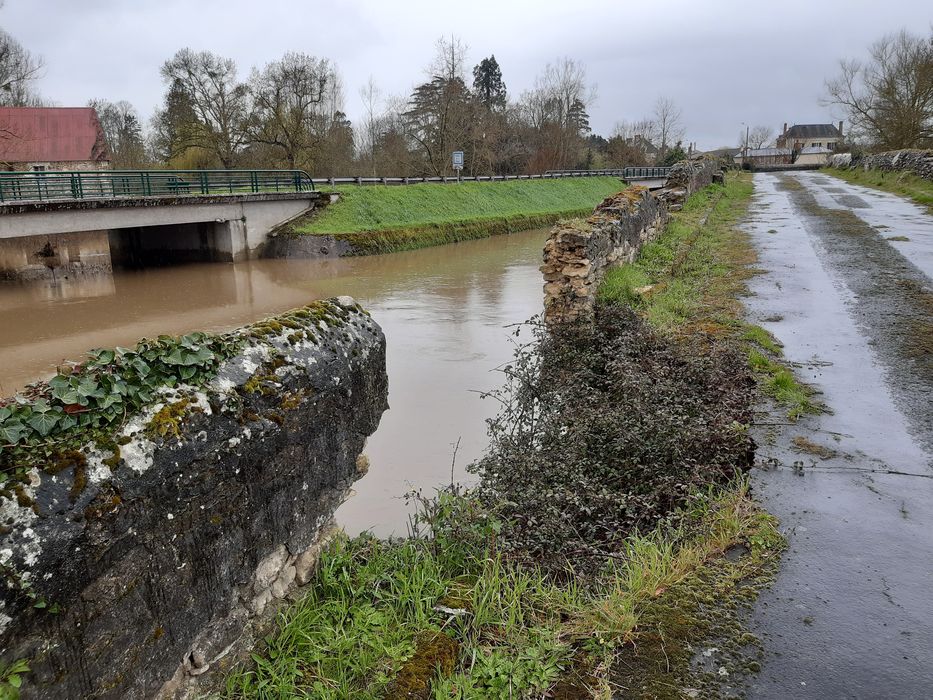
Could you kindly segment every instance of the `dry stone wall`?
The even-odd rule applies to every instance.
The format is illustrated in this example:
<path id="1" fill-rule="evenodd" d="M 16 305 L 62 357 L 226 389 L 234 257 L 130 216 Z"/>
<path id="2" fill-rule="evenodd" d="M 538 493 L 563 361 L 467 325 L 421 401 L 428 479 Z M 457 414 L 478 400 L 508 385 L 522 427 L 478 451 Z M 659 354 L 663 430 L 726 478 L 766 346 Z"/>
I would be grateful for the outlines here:
<path id="1" fill-rule="evenodd" d="M 244 342 L 233 358 L 223 361 L 209 385 L 165 387 L 151 406 L 127 419 L 114 438 L 118 447 L 99 448 L 91 439 L 80 457 L 56 471 L 34 466 L 15 499 L 0 499 L 0 560 L 5 584 L 0 594 L 0 653 L 4 662 L 28 658 L 31 668 L 21 693 L 24 699 L 192 697 L 218 679 L 250 641 L 250 631 L 273 614 L 277 604 L 297 586 L 307 583 L 337 506 L 367 465 L 361 451 L 387 406 L 384 334 L 352 298 L 317 303 L 232 334 Z"/>
<path id="2" fill-rule="evenodd" d="M 885 171 L 902 171 L 909 172 L 926 179 L 933 180 L 933 150 L 899 150 L 865 155 L 852 164 L 867 170 L 871 169 Z"/>
<path id="3" fill-rule="evenodd" d="M 540 268 L 544 277 L 544 314 L 546 323 L 551 324 L 571 321 L 589 316 L 594 308 L 597 290 L 606 270 L 613 266 L 633 261 L 644 244 L 660 234 L 668 218 L 668 212 L 680 209 L 689 195 L 721 177 L 720 162 L 711 159 L 697 162 L 683 161 L 673 167 L 665 187 L 655 194 L 641 186 L 632 186 L 604 200 L 587 220 L 560 223 L 553 228 L 544 248 L 544 263 Z"/>

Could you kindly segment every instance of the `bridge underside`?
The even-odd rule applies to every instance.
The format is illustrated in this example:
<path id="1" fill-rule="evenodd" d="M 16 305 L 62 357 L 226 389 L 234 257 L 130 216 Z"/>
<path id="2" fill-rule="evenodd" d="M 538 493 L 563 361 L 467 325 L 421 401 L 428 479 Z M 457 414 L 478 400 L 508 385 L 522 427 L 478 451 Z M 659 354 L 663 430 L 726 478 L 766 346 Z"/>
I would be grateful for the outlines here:
<path id="1" fill-rule="evenodd" d="M 120 202 L 51 203 L 7 206 L 0 213 L 0 279 L 32 279 L 72 274 L 109 272 L 114 266 L 139 267 L 190 262 L 233 262 L 258 257 L 270 230 L 314 207 L 321 197 L 317 192 L 271 196 L 257 195 L 242 197 L 186 197 L 173 202 L 136 200 Z"/>

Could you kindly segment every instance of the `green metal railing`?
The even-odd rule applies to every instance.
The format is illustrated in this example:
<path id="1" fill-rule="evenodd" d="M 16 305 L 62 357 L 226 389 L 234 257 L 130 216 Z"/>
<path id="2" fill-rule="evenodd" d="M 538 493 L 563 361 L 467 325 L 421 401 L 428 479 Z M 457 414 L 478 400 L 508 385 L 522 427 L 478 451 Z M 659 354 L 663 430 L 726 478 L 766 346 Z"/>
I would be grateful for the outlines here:
<path id="1" fill-rule="evenodd" d="M 298 170 L 152 170 L 148 171 L 74 171 L 0 172 L 0 203 L 38 201 L 47 201 L 150 197 L 172 197 L 192 195 L 240 194 L 282 192 L 302 192 L 314 190 L 314 183 L 306 172 Z"/>

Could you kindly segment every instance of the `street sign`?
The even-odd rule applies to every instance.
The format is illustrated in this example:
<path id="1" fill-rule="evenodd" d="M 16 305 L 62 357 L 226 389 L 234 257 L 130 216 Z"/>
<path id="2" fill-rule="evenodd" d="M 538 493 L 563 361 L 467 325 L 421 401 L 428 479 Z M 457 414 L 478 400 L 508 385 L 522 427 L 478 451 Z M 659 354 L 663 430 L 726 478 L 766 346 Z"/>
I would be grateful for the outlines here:
<path id="1" fill-rule="evenodd" d="M 462 170 L 464 167 L 464 152 L 460 151 L 454 151 L 452 155 L 452 164 L 454 169 L 458 170 Z"/>

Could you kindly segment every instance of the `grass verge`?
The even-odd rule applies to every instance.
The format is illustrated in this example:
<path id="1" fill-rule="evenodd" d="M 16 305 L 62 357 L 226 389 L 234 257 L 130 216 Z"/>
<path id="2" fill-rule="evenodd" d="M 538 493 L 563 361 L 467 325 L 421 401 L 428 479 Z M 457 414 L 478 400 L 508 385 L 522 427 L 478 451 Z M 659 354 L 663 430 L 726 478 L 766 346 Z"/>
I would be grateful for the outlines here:
<path id="1" fill-rule="evenodd" d="M 918 176 L 909 172 L 886 172 L 878 170 L 826 168 L 820 171 L 837 177 L 850 183 L 879 189 L 906 197 L 927 208 L 933 214 L 933 181 Z"/>
<path id="2" fill-rule="evenodd" d="M 599 298 L 602 303 L 627 305 L 642 313 L 652 325 L 668 332 L 688 335 L 700 332 L 719 338 L 738 340 L 745 346 L 751 368 L 758 374 L 762 389 L 787 408 L 789 416 L 794 420 L 804 414 L 819 412 L 820 406 L 812 400 L 812 390 L 798 380 L 781 361 L 781 347 L 765 329 L 742 321 L 741 295 L 745 293 L 745 281 L 755 274 L 756 255 L 748 235 L 736 225 L 746 213 L 752 192 L 751 178 L 748 174 L 730 173 L 724 186 L 711 186 L 689 198 L 681 212 L 674 214 L 663 234 L 656 240 L 645 245 L 635 262 L 609 270 L 599 290 Z"/>
<path id="3" fill-rule="evenodd" d="M 341 200 L 290 224 L 280 231 L 286 235 L 322 235 L 349 242 L 358 255 L 399 251 L 485 237 L 547 226 L 562 218 L 586 215 L 605 197 L 623 188 L 617 177 L 594 177 L 484 183 L 468 182 L 455 185 L 422 184 L 405 186 L 346 186 L 339 188 Z"/>
<path id="4" fill-rule="evenodd" d="M 519 698 L 550 691 L 555 698 L 610 697 L 611 669 L 619 658 L 638 659 L 642 681 L 656 683 L 661 655 L 634 654 L 648 618 L 652 635 L 676 626 L 685 640 L 693 635 L 682 629 L 685 614 L 699 618 L 712 582 L 722 597 L 747 595 L 784 546 L 773 518 L 759 511 L 749 497 L 744 481 L 731 490 L 701 494 L 674 527 L 665 525 L 644 536 L 631 536 L 607 576 L 596 586 L 561 584 L 535 570 L 512 564 L 495 552 L 497 522 L 467 497 L 445 491 L 431 508 L 430 525 L 436 536 L 386 542 L 367 537 L 339 540 L 323 553 L 310 595 L 282 614 L 278 629 L 253 656 L 253 664 L 228 677 L 226 697 L 266 700 L 302 697 L 327 698 Z M 689 673 L 689 659 L 681 655 L 672 662 L 679 675 Z M 744 556 L 733 559 L 720 555 L 740 547 Z M 656 603 L 672 592 L 661 613 Z"/>

